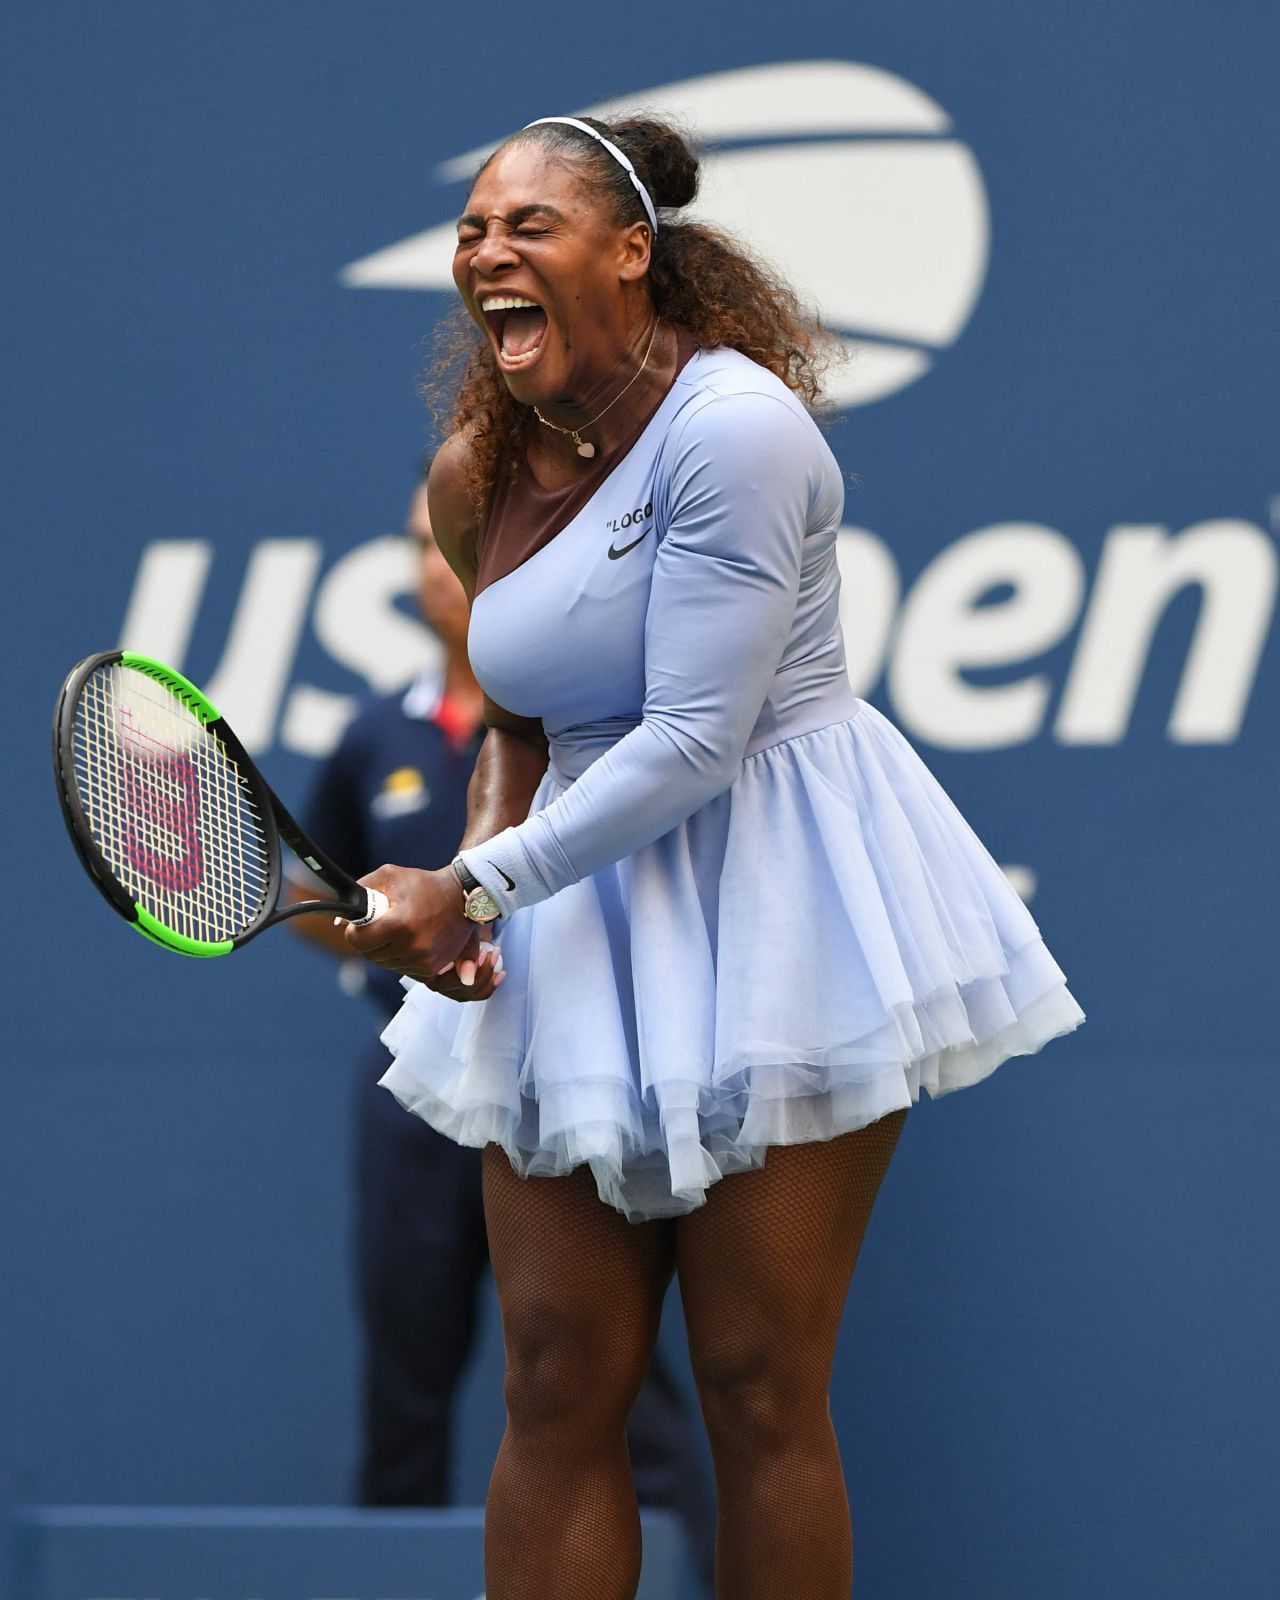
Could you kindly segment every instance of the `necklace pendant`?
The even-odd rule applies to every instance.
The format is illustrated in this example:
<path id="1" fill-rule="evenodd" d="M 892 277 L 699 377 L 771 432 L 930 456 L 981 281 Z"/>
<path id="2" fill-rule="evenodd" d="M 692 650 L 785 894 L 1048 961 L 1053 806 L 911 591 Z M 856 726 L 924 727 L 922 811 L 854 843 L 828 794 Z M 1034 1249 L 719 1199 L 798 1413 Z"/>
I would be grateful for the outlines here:
<path id="1" fill-rule="evenodd" d="M 535 404 L 532 409 L 539 422 L 561 435 L 567 435 L 573 440 L 578 457 L 591 461 L 598 451 L 594 443 L 582 439 L 579 430 L 563 427 L 545 418 Z M 638 368 L 619 393 L 592 419 L 583 426 L 594 426 L 631 387 L 646 368 L 661 321 L 661 317 L 656 317 L 649 337 L 644 356 Z"/>

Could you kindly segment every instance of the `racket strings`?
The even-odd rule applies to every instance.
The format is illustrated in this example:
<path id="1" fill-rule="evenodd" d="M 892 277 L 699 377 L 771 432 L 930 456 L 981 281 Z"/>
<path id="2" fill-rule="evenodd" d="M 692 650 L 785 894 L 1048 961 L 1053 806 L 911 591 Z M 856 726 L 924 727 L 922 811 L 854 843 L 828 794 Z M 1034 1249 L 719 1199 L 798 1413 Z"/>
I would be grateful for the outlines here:
<path id="1" fill-rule="evenodd" d="M 139 905 L 174 932 L 200 942 L 220 942 L 247 930 L 260 912 L 270 888 L 272 860 L 268 834 L 254 799 L 226 748 L 167 686 L 133 669 L 117 665 L 99 668 L 87 680 L 76 707 L 72 738 L 77 789 L 94 840 L 115 877 Z"/>

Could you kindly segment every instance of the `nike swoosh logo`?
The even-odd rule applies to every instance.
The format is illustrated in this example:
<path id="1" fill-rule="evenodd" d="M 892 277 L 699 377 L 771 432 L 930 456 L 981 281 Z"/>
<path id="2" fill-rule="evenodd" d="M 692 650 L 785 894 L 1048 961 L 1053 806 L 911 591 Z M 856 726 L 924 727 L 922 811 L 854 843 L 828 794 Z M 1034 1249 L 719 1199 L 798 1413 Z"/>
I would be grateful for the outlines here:
<path id="1" fill-rule="evenodd" d="M 609 559 L 617 559 L 638 545 L 646 536 L 649 530 L 645 528 L 639 537 L 623 547 L 617 548 L 611 544 L 608 550 Z"/>
<path id="2" fill-rule="evenodd" d="M 499 873 L 509 891 L 514 891 L 516 886 L 513 880 L 503 870 L 490 860 L 489 865 L 493 866 L 495 871 Z"/>

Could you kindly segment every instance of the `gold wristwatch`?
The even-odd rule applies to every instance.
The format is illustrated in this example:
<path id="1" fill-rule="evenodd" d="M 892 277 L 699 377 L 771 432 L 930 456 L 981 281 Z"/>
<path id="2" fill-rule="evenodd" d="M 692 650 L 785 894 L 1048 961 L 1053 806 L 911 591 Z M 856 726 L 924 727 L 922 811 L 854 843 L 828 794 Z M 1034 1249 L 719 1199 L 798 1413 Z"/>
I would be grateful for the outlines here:
<path id="1" fill-rule="evenodd" d="M 500 909 L 489 890 L 478 881 L 459 855 L 450 864 L 462 888 L 464 896 L 463 914 L 471 921 L 481 923 L 497 920 L 501 915 Z"/>

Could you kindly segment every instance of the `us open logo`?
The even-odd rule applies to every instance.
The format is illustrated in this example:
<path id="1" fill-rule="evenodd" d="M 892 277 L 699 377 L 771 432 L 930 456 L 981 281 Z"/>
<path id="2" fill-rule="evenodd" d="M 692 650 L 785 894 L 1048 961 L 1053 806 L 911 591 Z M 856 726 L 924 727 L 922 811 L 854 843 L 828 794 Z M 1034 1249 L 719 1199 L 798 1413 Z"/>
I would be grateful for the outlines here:
<path id="1" fill-rule="evenodd" d="M 883 678 L 893 717 L 909 736 L 945 749 L 1000 752 L 1047 737 L 1063 747 L 1123 745 L 1166 611 L 1188 587 L 1202 596 L 1181 660 L 1168 666 L 1166 738 L 1178 744 L 1229 745 L 1240 737 L 1280 594 L 1280 558 L 1271 529 L 1234 515 L 1202 518 L 1186 526 L 1130 520 L 1106 527 L 1089 561 L 1070 535 L 1037 521 L 994 521 L 966 532 L 936 529 L 930 559 L 908 586 L 892 539 L 869 527 L 843 527 L 838 546 L 848 670 L 855 693 L 868 696 Z M 855 352 L 830 392 L 846 408 L 898 393 L 924 375 L 963 331 L 981 293 L 989 258 L 989 216 L 981 171 L 941 107 L 901 76 L 850 61 L 777 63 L 677 82 L 586 108 L 607 118 L 643 102 L 679 116 L 704 148 L 703 189 L 695 213 L 746 238 L 814 301 Z M 359 543 L 328 567 L 318 539 L 261 538 L 249 553 L 233 618 L 214 672 L 201 679 L 253 755 L 278 745 L 305 756 L 329 751 L 355 707 L 351 695 L 295 678 L 295 651 L 308 630 L 329 658 L 377 691 L 398 690 L 441 655 L 437 640 L 395 603 L 413 587 L 404 539 L 386 535 Z M 155 539 L 143 549 L 121 642 L 181 667 L 199 618 L 214 551 L 209 539 Z M 452 291 L 452 219 L 348 264 L 341 276 L 352 287 Z M 436 169 L 441 185 L 465 183 L 493 145 L 461 153 Z M 974 682 L 969 669 L 1021 669 L 999 682 Z M 625 530 L 608 535 L 621 556 L 648 524 Z M 1070 638 L 1070 656 L 1040 659 Z M 1272 502 L 1274 531 L 1280 535 L 1280 500 Z"/>
<path id="2" fill-rule="evenodd" d="M 918 87 L 887 71 L 854 62 L 814 61 L 774 64 L 674 82 L 587 107 L 579 114 L 609 119 L 642 104 L 676 116 L 694 134 L 703 154 L 701 194 L 690 214 L 738 235 L 784 274 L 843 338 L 851 358 L 832 374 L 827 392 L 840 408 L 869 403 L 901 390 L 923 376 L 966 326 L 986 278 L 991 228 L 985 189 L 974 153 L 954 135 L 948 114 Z M 351 262 L 340 275 L 350 287 L 452 291 L 453 219 Z M 436 170 L 441 183 L 468 180 L 495 143 L 452 157 Z"/>

